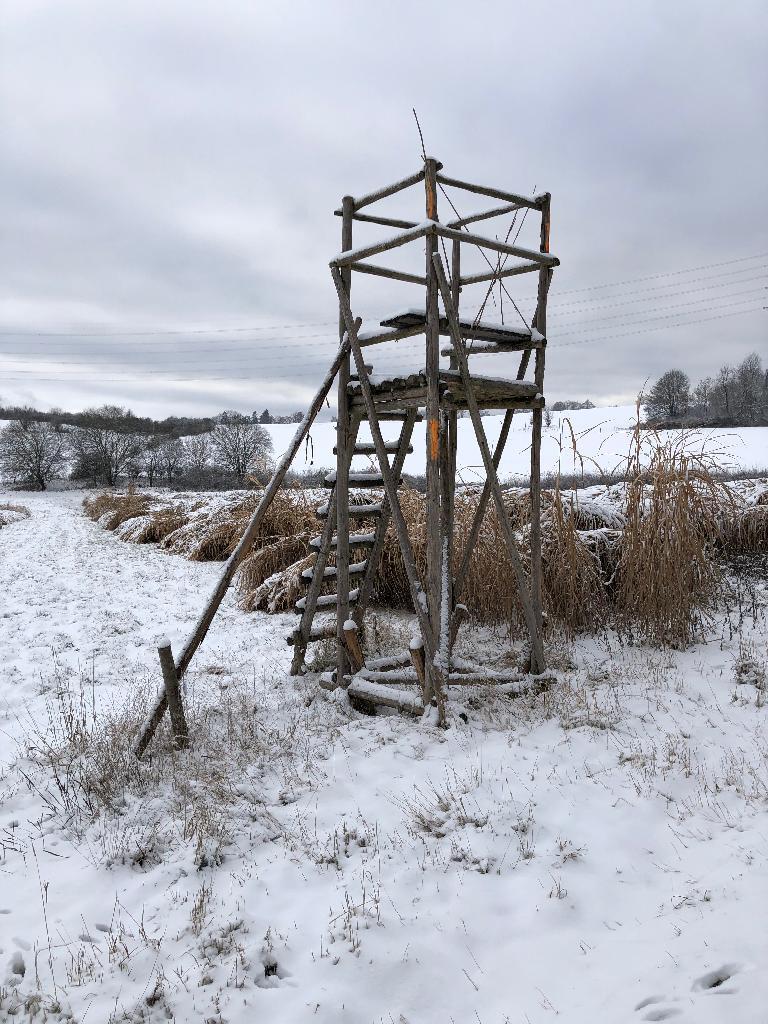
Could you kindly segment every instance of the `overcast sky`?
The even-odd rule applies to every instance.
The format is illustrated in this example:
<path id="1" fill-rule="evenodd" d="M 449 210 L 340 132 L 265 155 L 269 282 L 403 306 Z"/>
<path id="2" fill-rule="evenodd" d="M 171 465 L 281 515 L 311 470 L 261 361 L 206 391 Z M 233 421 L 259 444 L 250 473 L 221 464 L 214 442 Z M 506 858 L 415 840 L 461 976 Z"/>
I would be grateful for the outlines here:
<path id="1" fill-rule="evenodd" d="M 676 364 L 698 378 L 755 350 L 768 356 L 768 199 L 768 7 L 763 0 L 644 2 L 394 2 L 380 3 L 135 0 L 4 0 L 0 8 L 0 401 L 72 408 L 117 401 L 145 415 L 207 414 L 225 407 L 283 412 L 306 406 L 334 352 L 336 307 L 327 261 L 340 249 L 336 208 L 344 192 L 358 195 L 419 169 L 421 148 L 411 109 L 416 106 L 429 152 L 444 162 L 446 174 L 522 192 L 549 191 L 553 194 L 552 250 L 562 259 L 551 290 L 546 390 L 550 398 L 586 397 L 603 404 L 632 400 L 647 379 Z M 384 314 L 419 301 L 412 288 L 355 277 L 353 303 L 370 327 Z M 392 353 L 372 352 L 376 371 L 423 362 L 411 341 Z M 423 190 L 413 189 L 389 205 L 410 219 L 423 219 Z M 508 285 L 524 315 L 531 315 L 532 276 Z M 486 206 L 482 197 L 456 195 L 462 214 Z M 507 299 L 486 308 L 487 319 L 510 317 Z M 473 364 L 494 373 L 500 368 L 488 358 Z"/>

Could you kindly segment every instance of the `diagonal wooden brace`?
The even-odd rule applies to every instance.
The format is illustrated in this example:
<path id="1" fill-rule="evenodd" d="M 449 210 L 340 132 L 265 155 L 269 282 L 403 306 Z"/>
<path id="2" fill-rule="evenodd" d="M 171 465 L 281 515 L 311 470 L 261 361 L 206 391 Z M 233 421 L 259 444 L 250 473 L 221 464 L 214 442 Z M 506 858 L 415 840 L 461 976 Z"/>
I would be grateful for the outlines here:
<path id="1" fill-rule="evenodd" d="M 469 372 L 466 350 L 453 306 L 451 293 L 440 254 L 435 252 L 432 257 L 445 310 L 448 319 L 459 371 L 465 391 L 468 409 L 481 453 L 488 482 L 517 584 L 524 615 L 531 639 L 531 669 L 534 674 L 542 673 L 545 668 L 542 640 L 514 535 L 504 503 L 495 465 L 491 456 L 484 428 L 475 396 Z"/>

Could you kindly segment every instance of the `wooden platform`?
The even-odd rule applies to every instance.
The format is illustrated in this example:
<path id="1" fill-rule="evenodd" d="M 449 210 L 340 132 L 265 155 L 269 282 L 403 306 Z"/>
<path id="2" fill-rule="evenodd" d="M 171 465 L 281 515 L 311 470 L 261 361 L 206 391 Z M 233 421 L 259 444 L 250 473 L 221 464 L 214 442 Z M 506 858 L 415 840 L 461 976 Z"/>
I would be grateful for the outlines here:
<path id="1" fill-rule="evenodd" d="M 487 322 L 461 318 L 459 324 L 464 339 L 494 342 L 510 351 L 517 351 L 541 347 L 545 341 L 542 336 L 523 325 L 513 327 Z M 381 326 L 400 332 L 420 328 L 424 329 L 426 325 L 426 315 L 423 310 L 409 309 L 381 321 Z M 441 335 L 451 335 L 447 317 L 441 316 L 439 320 L 439 331 Z"/>
<path id="2" fill-rule="evenodd" d="M 534 409 L 544 407 L 544 399 L 534 382 L 523 380 L 511 380 L 473 375 L 471 379 L 478 406 L 483 409 Z M 396 405 L 400 407 L 420 408 L 426 404 L 427 374 L 422 370 L 406 376 L 402 376 L 371 383 L 372 395 L 377 406 Z M 443 368 L 439 374 L 440 398 L 441 407 L 451 410 L 462 410 L 467 408 L 466 396 L 459 372 Z M 348 386 L 352 409 L 364 406 L 360 383 L 352 381 Z"/>

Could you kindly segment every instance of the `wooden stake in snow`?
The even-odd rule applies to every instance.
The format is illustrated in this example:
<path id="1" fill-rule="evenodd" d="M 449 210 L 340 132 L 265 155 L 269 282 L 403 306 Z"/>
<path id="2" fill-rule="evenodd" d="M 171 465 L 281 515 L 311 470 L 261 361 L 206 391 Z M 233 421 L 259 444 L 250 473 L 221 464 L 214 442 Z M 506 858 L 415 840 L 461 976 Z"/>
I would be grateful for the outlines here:
<path id="1" fill-rule="evenodd" d="M 158 652 L 163 680 L 163 690 L 159 696 L 134 746 L 134 753 L 137 758 L 141 759 L 164 715 L 167 708 L 170 708 L 171 719 L 175 746 L 180 750 L 188 745 L 188 731 L 179 688 L 179 678 L 174 662 L 170 640 L 164 638 L 158 646 Z"/>

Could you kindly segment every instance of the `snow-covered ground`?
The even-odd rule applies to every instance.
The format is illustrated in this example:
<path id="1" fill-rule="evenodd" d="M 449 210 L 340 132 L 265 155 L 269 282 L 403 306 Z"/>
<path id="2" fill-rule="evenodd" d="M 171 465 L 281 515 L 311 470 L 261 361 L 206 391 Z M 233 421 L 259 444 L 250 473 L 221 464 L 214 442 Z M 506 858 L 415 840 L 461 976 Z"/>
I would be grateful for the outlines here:
<path id="1" fill-rule="evenodd" d="M 544 428 L 541 459 L 542 472 L 582 473 L 611 472 L 625 464 L 636 419 L 636 407 L 627 405 L 564 412 L 552 414 L 551 426 Z M 688 432 L 688 444 L 692 450 L 703 449 L 716 456 L 723 467 L 745 470 L 764 469 L 768 460 L 768 427 L 723 429 L 708 428 Z M 518 476 L 528 477 L 530 470 L 530 414 L 516 414 L 499 470 L 502 479 Z M 334 465 L 335 425 L 326 422 L 314 424 L 311 433 L 311 443 L 295 464 L 296 470 Z M 463 480 L 468 484 L 484 477 L 481 458 L 470 420 L 464 417 L 459 423 L 457 466 Z M 425 472 L 425 427 L 423 423 L 415 425 L 413 444 L 414 452 L 406 460 L 406 472 L 416 475 Z M 267 426 L 272 438 L 276 457 L 288 448 L 295 431 L 295 425 L 275 425 Z M 491 415 L 483 420 L 489 443 L 494 447 L 500 431 L 503 415 Z M 385 438 L 396 438 L 399 424 L 382 424 Z M 359 436 L 361 440 L 371 440 L 367 423 L 362 423 Z M 662 432 L 662 436 L 679 436 L 679 432 Z M 574 458 L 573 445 L 574 439 L 580 456 Z"/>
<path id="2" fill-rule="evenodd" d="M 613 637 L 557 645 L 549 654 L 559 680 L 545 695 L 513 701 L 488 694 L 458 695 L 447 732 L 394 714 L 365 717 L 349 709 L 344 693 L 320 691 L 314 677 L 288 678 L 289 649 L 283 640 L 294 617 L 241 613 L 230 593 L 187 678 L 193 751 L 151 758 L 139 769 L 120 754 L 157 681 L 155 642 L 166 634 L 179 649 L 221 567 L 122 542 L 81 515 L 81 493 L 0 496 L 27 505 L 33 515 L 0 531 L 0 1020 L 145 1021 L 388 1024 L 545 1024 L 556 1019 L 583 1024 L 673 1020 L 690 1024 L 764 1024 L 768 1018 L 768 693 L 758 687 L 768 654 L 765 581 L 759 581 L 712 626 L 710 642 L 679 653 L 620 646 Z M 504 637 L 476 630 L 463 644 L 503 659 Z M 380 632 L 404 631 L 404 623 L 379 616 Z"/>

